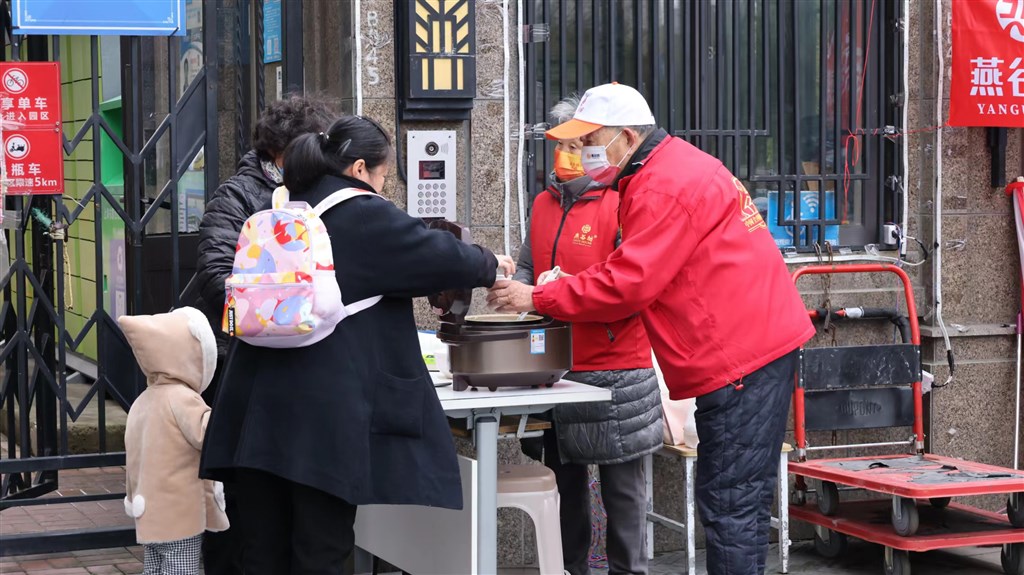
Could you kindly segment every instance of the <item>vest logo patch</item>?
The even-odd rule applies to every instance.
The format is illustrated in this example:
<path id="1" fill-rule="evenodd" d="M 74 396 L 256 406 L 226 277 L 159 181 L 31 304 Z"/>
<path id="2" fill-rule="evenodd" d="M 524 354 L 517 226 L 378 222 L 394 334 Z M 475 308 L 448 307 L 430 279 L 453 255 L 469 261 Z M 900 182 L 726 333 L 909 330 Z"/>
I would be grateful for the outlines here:
<path id="1" fill-rule="evenodd" d="M 748 232 L 753 232 L 760 229 L 767 229 L 767 225 L 764 220 L 746 189 L 738 178 L 733 177 L 732 181 L 738 192 L 738 202 L 741 221 L 743 222 Z"/>
<path id="2" fill-rule="evenodd" d="M 576 245 L 586 247 L 592 247 L 593 243 L 597 238 L 597 234 L 591 234 L 592 228 L 591 224 L 584 224 L 579 232 L 575 233 L 573 239 L 573 244 Z"/>

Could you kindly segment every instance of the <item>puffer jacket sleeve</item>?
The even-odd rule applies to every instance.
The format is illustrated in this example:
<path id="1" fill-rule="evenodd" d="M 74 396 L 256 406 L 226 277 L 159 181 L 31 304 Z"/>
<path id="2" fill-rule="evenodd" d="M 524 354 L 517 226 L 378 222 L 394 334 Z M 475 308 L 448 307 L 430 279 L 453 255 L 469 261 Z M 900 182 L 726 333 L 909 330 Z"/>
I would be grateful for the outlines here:
<path id="1" fill-rule="evenodd" d="M 531 242 L 530 222 L 528 220 L 526 224 L 527 233 L 519 252 L 515 273 L 513 277 L 514 280 L 529 285 L 533 285 L 534 281 L 534 267 Z"/>
<path id="2" fill-rule="evenodd" d="M 216 313 L 223 304 L 225 296 L 225 282 L 232 270 L 239 231 L 247 218 L 260 207 L 251 205 L 250 195 L 236 182 L 229 179 L 219 187 L 206 207 L 206 211 L 200 223 L 197 268 L 197 279 L 200 283 L 200 292 L 205 303 L 211 309 L 203 310 L 208 313 Z"/>

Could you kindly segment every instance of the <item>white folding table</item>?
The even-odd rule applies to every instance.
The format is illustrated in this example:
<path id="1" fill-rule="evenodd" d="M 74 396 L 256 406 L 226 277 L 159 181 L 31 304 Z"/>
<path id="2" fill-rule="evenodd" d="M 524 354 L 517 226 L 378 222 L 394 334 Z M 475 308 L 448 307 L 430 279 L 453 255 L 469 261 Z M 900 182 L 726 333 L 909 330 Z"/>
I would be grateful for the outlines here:
<path id="1" fill-rule="evenodd" d="M 476 452 L 476 463 L 472 467 L 462 463 L 465 490 L 475 491 L 475 505 L 467 511 L 477 516 L 465 518 L 465 524 L 475 532 L 476 547 L 471 568 L 472 574 L 497 575 L 497 485 L 499 422 L 502 416 L 532 415 L 545 412 L 560 404 L 611 401 L 610 390 L 568 381 L 559 381 L 552 388 L 502 387 L 492 392 L 485 389 L 457 392 L 437 374 L 433 373 L 442 407 L 448 417 L 467 420 L 467 428 L 472 430 Z M 403 537 L 404 541 L 383 541 L 382 534 L 408 532 L 407 526 L 412 523 L 423 524 L 430 522 L 431 513 L 437 513 L 437 527 L 452 520 L 450 511 L 410 506 L 365 506 L 360 508 L 356 525 L 356 545 L 413 575 L 429 574 L 429 570 L 437 568 L 435 563 L 420 563 L 416 558 L 445 552 L 436 548 L 420 550 L 416 537 Z M 477 478 L 466 486 L 466 476 Z M 423 536 L 424 544 L 433 538 Z M 391 562 L 392 557 L 404 565 Z"/>

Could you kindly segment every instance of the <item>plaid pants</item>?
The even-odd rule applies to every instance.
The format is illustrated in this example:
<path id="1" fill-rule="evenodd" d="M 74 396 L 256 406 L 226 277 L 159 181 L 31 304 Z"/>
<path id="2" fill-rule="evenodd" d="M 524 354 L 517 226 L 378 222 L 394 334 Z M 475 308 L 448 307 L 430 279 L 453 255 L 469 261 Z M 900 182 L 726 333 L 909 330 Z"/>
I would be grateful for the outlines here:
<path id="1" fill-rule="evenodd" d="M 202 534 L 173 542 L 144 544 L 144 568 L 143 575 L 198 575 L 201 555 L 202 541 Z"/>

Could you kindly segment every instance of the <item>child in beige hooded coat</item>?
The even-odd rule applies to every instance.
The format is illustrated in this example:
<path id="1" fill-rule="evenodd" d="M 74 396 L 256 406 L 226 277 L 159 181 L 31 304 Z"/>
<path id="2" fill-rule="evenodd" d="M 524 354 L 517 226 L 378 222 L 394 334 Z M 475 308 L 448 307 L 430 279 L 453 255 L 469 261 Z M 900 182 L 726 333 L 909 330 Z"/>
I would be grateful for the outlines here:
<path id="1" fill-rule="evenodd" d="M 125 509 L 135 520 L 137 541 L 145 548 L 144 575 L 198 575 L 203 531 L 224 531 L 228 526 L 221 485 L 198 477 L 200 455 L 210 410 L 199 394 L 211 383 L 216 364 L 216 347 L 214 335 L 204 314 L 192 308 L 182 308 L 169 313 L 150 316 L 123 316 L 118 321 L 147 380 L 148 387 L 135 401 L 129 411 L 125 437 L 127 475 Z"/>

